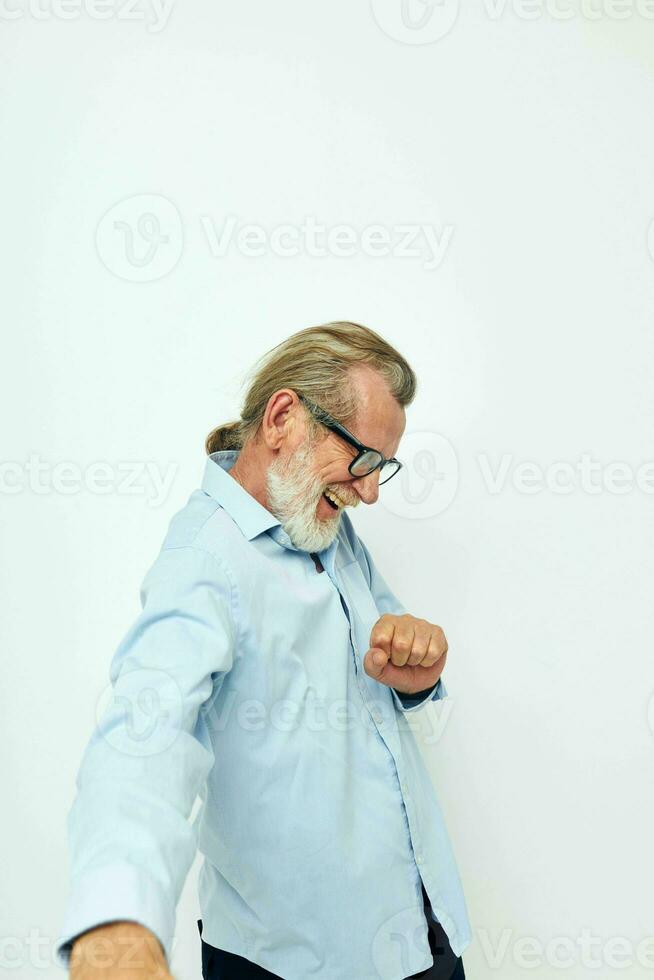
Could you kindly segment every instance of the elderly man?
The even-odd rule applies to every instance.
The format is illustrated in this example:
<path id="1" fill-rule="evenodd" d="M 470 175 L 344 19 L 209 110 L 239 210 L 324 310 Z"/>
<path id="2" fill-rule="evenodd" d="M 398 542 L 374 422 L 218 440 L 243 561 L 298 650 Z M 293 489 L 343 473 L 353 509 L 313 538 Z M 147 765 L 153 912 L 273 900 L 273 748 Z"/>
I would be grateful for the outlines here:
<path id="1" fill-rule="evenodd" d="M 438 802 L 406 715 L 447 694 L 441 679 L 448 647 L 441 627 L 404 609 L 379 572 L 345 509 L 377 502 L 381 486 L 400 470 L 397 453 L 417 381 L 405 359 L 379 335 L 356 323 L 338 322 L 301 330 L 267 353 L 248 390 L 240 419 L 210 433 L 204 482 L 172 520 L 162 547 L 142 586 L 142 611 L 117 650 L 110 667 L 114 695 L 86 749 L 69 818 L 72 888 L 57 954 L 76 980 L 140 980 L 169 977 L 177 901 L 198 845 L 204 857 L 199 884 L 202 969 L 205 980 L 275 977 L 285 980 L 397 980 L 417 976 L 441 980 L 464 978 L 461 954 L 471 939 L 464 898 Z M 198 793 L 202 802 L 196 821 L 188 821 Z"/>

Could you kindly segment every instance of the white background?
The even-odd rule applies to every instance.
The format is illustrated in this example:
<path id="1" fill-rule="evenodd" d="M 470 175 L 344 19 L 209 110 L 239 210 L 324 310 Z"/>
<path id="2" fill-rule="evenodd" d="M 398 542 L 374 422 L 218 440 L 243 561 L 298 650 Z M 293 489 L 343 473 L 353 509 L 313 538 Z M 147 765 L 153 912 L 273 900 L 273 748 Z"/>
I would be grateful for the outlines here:
<path id="1" fill-rule="evenodd" d="M 155 8 L 90 7 L 8 0 L 2 8 L 3 382 L 2 578 L 3 875 L 0 881 L 4 964 L 16 978 L 62 976 L 51 962 L 68 888 L 65 825 L 76 774 L 115 647 L 138 611 L 138 588 L 172 517 L 201 479 L 207 430 L 237 415 L 243 375 L 256 357 L 297 329 L 332 319 L 356 319 L 378 331 L 401 350 L 419 375 L 418 397 L 408 411 L 402 492 L 356 512 L 355 524 L 383 573 L 410 611 L 443 625 L 449 639 L 449 713 L 439 739 L 423 743 L 458 860 L 475 938 L 463 957 L 470 980 L 558 977 L 648 977 L 654 970 L 637 946 L 654 933 L 651 836 L 653 796 L 652 563 L 654 479 L 639 466 L 654 460 L 652 382 L 654 265 L 647 241 L 654 210 L 654 21 L 634 3 L 507 7 L 477 0 L 457 11 L 452 2 L 402 11 L 401 0 L 253 3 L 178 0 L 158 29 Z M 440 264 L 425 269 L 427 255 L 369 254 L 366 228 L 427 225 L 450 238 Z M 229 216 L 240 226 L 296 228 L 296 255 L 282 256 L 269 241 L 256 256 L 233 240 L 223 255 L 212 253 L 207 222 L 220 234 Z M 146 463 L 174 474 L 163 500 L 143 478 L 138 494 L 113 483 L 103 495 L 84 482 L 92 463 Z M 180 980 L 200 977 L 195 862 L 179 907 L 174 972 Z M 307 221 L 355 230 L 355 255 L 310 254 L 299 229 Z M 574 469 L 567 493 L 556 492 L 552 464 L 578 466 L 585 453 L 594 462 L 595 493 Z M 151 262 L 136 220 L 146 209 L 164 235 Z M 525 462 L 538 465 L 552 486 L 523 479 Z M 527 937 L 541 942 L 543 954 L 521 955 Z M 33 458 L 45 466 L 37 484 L 25 467 Z M 440 717 L 431 705 L 420 720 L 429 729 Z M 435 476 L 413 464 L 419 459 L 438 463 Z M 57 464 L 71 463 L 66 493 Z M 626 464 L 619 493 L 613 463 Z M 582 951 L 583 935 L 591 935 L 592 961 Z"/>

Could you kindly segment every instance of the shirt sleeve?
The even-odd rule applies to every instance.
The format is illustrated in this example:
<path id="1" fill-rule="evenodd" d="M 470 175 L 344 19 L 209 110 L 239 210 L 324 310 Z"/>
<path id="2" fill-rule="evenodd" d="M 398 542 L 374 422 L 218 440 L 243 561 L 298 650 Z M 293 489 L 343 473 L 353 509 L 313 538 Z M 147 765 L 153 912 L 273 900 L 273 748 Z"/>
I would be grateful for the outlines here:
<path id="1" fill-rule="evenodd" d="M 84 752 L 76 780 L 77 793 L 67 818 L 71 887 L 62 930 L 56 946 L 58 964 L 67 967 L 74 938 L 94 926 L 117 920 L 133 920 L 150 929 L 160 941 L 170 965 L 176 905 L 196 851 L 196 830 L 189 820 L 191 809 L 214 762 L 206 713 L 233 664 L 235 636 L 230 579 L 219 560 L 207 552 L 191 547 L 163 549 L 143 581 L 140 594 L 142 610 L 113 655 L 109 674 L 112 687 L 106 694 L 98 721 Z"/>
<path id="2" fill-rule="evenodd" d="M 369 581 L 371 592 L 381 614 L 387 613 L 402 615 L 409 612 L 392 591 L 375 565 L 368 548 L 357 534 L 357 557 Z M 447 690 L 441 678 L 436 683 L 433 687 L 409 695 L 398 692 L 395 688 L 390 688 L 396 706 L 405 713 L 417 711 L 430 701 L 442 699 L 448 696 Z"/>

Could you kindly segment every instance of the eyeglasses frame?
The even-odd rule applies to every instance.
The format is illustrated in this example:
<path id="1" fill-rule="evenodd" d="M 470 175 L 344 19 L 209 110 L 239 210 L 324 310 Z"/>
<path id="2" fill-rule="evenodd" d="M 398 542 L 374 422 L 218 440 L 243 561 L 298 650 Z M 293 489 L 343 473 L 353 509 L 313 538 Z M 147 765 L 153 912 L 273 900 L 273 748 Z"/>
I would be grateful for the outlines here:
<path id="1" fill-rule="evenodd" d="M 401 461 L 394 457 L 387 458 L 378 450 L 373 447 L 367 446 L 362 443 L 346 428 L 332 417 L 331 415 L 302 393 L 298 393 L 299 398 L 315 418 L 333 432 L 338 435 L 358 451 L 357 456 L 353 458 L 348 466 L 348 470 L 355 479 L 363 476 L 353 473 L 352 468 L 361 457 L 367 452 L 373 452 L 382 457 L 380 462 L 364 476 L 370 475 L 378 468 L 381 472 L 386 463 L 397 463 L 397 469 L 385 480 L 379 482 L 380 487 L 398 474 L 403 465 Z"/>

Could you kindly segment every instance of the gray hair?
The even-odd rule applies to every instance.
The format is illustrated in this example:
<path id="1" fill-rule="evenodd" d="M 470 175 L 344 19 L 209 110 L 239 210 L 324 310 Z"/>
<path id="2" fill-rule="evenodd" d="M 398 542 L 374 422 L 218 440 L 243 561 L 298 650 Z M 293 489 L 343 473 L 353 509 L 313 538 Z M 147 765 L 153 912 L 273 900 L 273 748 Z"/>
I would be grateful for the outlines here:
<path id="1" fill-rule="evenodd" d="M 390 393 L 402 407 L 409 405 L 415 397 L 417 385 L 416 375 L 404 357 L 391 345 L 371 329 L 353 322 L 339 321 L 302 329 L 268 351 L 255 362 L 250 383 L 246 393 L 240 419 L 220 425 L 211 431 L 204 442 L 207 454 L 226 449 L 240 449 L 258 433 L 269 398 L 281 388 L 290 388 L 314 401 L 345 425 L 356 416 L 358 406 L 351 373 L 354 367 L 366 365 L 378 372 Z M 307 421 L 309 438 L 315 437 L 321 427 L 308 412 Z"/>

